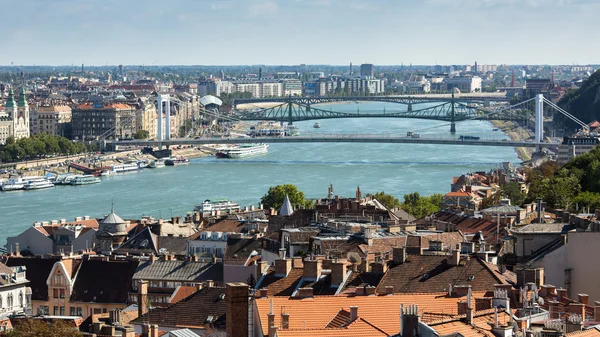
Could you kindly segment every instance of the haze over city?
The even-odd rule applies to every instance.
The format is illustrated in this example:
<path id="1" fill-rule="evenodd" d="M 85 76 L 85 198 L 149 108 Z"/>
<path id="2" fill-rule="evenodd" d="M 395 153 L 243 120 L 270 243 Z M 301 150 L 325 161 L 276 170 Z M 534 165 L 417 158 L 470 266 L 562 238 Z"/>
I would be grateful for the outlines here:
<path id="1" fill-rule="evenodd" d="M 239 0 L 207 1 L 178 0 L 170 1 L 62 0 L 51 1 L 26 0 L 3 3 L 3 18 L 0 24 L 3 43 L 0 64 L 4 65 L 133 64 L 198 64 L 213 65 L 246 64 L 339 64 L 368 62 L 378 64 L 470 64 L 475 60 L 490 64 L 586 64 L 595 62 L 593 55 L 600 53 L 600 47 L 591 43 L 600 27 L 595 15 L 600 9 L 600 2 L 591 0 L 427 0 L 423 1 L 295 0 L 286 1 L 268 0 L 245 1 Z"/>

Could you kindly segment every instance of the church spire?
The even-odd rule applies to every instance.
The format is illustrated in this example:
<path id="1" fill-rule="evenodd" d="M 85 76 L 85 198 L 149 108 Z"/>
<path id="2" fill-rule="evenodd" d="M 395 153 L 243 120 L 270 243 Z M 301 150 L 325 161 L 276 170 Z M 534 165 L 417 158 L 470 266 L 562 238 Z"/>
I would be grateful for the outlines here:
<path id="1" fill-rule="evenodd" d="M 9 90 L 9 94 L 6 102 L 4 106 L 6 107 L 4 108 L 14 108 L 16 105 L 16 103 L 14 99 L 14 93 L 12 87 L 10 87 Z"/>
<path id="2" fill-rule="evenodd" d="M 28 105 L 28 103 L 27 101 L 24 87 L 21 87 L 20 94 L 18 102 L 18 106 L 20 107 L 24 107 Z"/>

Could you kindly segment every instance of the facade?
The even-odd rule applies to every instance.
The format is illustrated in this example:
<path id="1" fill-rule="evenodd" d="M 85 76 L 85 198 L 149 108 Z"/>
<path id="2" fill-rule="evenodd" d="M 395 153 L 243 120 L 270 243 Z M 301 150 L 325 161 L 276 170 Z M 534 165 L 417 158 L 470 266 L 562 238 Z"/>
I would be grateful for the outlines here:
<path id="1" fill-rule="evenodd" d="M 600 139 L 596 137 L 564 137 L 563 141 L 558 147 L 558 155 L 557 160 L 559 164 L 564 164 L 579 155 L 586 153 L 590 151 L 600 143 Z"/>
<path id="2" fill-rule="evenodd" d="M 70 138 L 72 115 L 71 107 L 64 105 L 55 105 L 51 106 L 41 106 L 31 111 L 31 121 L 30 126 L 31 130 L 31 134 L 39 134 L 43 133 Z"/>
<path id="3" fill-rule="evenodd" d="M 298 96 L 302 95 L 302 83 L 300 80 L 290 79 L 285 79 L 287 80 L 283 80 L 283 95 L 286 96 Z"/>
<path id="4" fill-rule="evenodd" d="M 0 264 L 0 320 L 1 320 L 12 314 L 31 314 L 31 288 L 28 287 L 28 281 L 25 274 L 26 268 L 22 266 L 9 267 L 1 263 Z"/>
<path id="5" fill-rule="evenodd" d="M 188 242 L 188 254 L 192 256 L 205 257 L 210 257 L 214 256 L 221 259 L 224 256 L 227 245 L 227 238 L 229 233 L 225 232 L 209 231 L 204 231 L 199 233 L 197 238 Z"/>
<path id="6" fill-rule="evenodd" d="M 360 74 L 361 78 L 373 78 L 374 76 L 374 68 L 373 64 L 361 64 L 360 69 Z"/>
<path id="7" fill-rule="evenodd" d="M 136 123 L 137 131 L 144 130 L 148 132 L 148 139 L 155 139 L 157 135 L 157 125 L 158 121 L 157 114 L 157 109 L 155 105 L 152 101 L 150 97 L 145 97 L 141 99 L 138 110 L 136 114 Z"/>
<path id="8" fill-rule="evenodd" d="M 482 87 L 482 79 L 477 76 L 458 76 L 445 79 L 445 82 L 447 86 L 447 90 L 451 90 L 457 88 L 461 92 L 465 93 L 480 92 Z"/>
<path id="9" fill-rule="evenodd" d="M 130 105 L 122 103 L 109 103 L 96 102 L 92 103 L 85 103 L 78 106 L 72 110 L 72 134 L 74 139 L 95 139 L 99 137 L 104 137 L 131 138 L 137 130 L 136 121 L 136 112 Z"/>
<path id="10" fill-rule="evenodd" d="M 553 84 L 551 79 L 526 79 L 526 90 L 527 94 L 532 96 L 534 95 L 541 94 L 539 93 L 550 91 L 550 89 L 552 89 Z"/>
<path id="11" fill-rule="evenodd" d="M 4 113 L 0 113 L 0 144 L 5 144 L 7 138 L 12 137 L 16 140 L 29 137 L 30 135 L 30 114 L 29 107 L 24 89 L 22 87 L 18 102 L 15 102 L 12 86 L 9 90 L 9 94 L 4 106 Z"/>

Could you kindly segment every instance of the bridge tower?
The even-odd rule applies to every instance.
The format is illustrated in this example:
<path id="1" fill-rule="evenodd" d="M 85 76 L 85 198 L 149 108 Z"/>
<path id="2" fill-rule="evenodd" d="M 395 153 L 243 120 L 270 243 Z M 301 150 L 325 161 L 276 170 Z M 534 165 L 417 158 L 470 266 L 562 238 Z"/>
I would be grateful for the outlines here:
<path id="1" fill-rule="evenodd" d="M 292 101 L 291 94 L 288 98 L 288 124 L 291 125 L 293 124 L 293 116 Z"/>
<path id="2" fill-rule="evenodd" d="M 455 116 L 455 101 L 454 92 L 452 92 L 451 109 L 451 124 L 450 131 L 452 134 L 456 133 Z"/>
<path id="3" fill-rule="evenodd" d="M 536 149 L 539 153 L 540 149 L 540 143 L 543 142 L 544 132 L 543 125 L 544 121 L 543 106 L 544 98 L 543 94 L 537 94 L 535 101 L 536 105 L 535 110 L 535 140 L 536 144 Z"/>
<path id="4" fill-rule="evenodd" d="M 170 95 L 166 94 L 167 95 L 158 94 L 157 104 L 158 110 L 157 139 L 159 142 L 159 144 L 164 140 L 170 140 Z M 161 149 L 162 145 L 159 145 L 159 151 Z M 165 118 L 163 120 L 163 113 L 165 114 Z M 164 103 L 164 109 L 162 108 Z"/>

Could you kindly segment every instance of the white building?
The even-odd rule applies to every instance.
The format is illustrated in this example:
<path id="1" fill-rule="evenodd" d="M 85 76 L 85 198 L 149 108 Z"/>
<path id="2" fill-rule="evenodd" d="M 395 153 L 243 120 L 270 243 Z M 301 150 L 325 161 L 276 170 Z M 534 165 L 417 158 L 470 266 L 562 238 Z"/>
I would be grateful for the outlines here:
<path id="1" fill-rule="evenodd" d="M 204 231 L 199 234 L 197 239 L 188 241 L 188 255 L 192 255 L 200 257 L 212 257 L 213 255 L 218 258 L 222 258 L 224 256 L 227 245 L 227 238 L 230 233 L 218 232 Z"/>
<path id="2" fill-rule="evenodd" d="M 457 77 L 447 78 L 445 81 L 447 85 L 447 90 L 451 90 L 456 87 L 461 92 L 465 93 L 480 92 L 482 88 L 482 79 L 478 76 L 461 76 Z"/>
<path id="3" fill-rule="evenodd" d="M 24 313 L 25 314 L 32 315 L 31 306 L 31 288 L 27 287 L 29 282 L 26 278 L 26 270 L 24 266 L 9 267 L 1 263 L 0 264 L 0 317 L 5 317 L 14 314 Z"/>
<path id="4" fill-rule="evenodd" d="M 600 143 L 600 139 L 593 137 L 588 137 L 574 138 L 566 137 L 563 141 L 558 147 L 558 156 L 557 160 L 559 164 L 564 164 L 579 155 L 586 153 L 590 151 Z"/>

